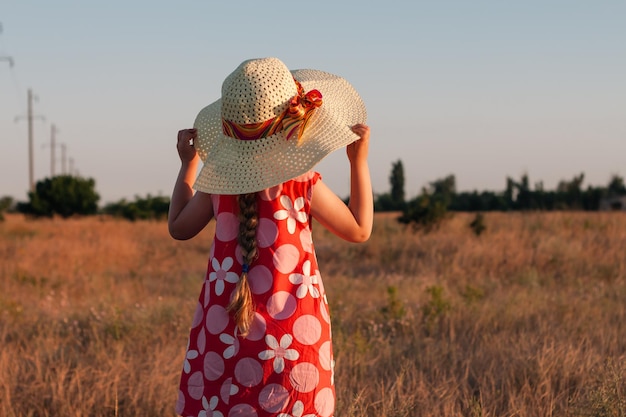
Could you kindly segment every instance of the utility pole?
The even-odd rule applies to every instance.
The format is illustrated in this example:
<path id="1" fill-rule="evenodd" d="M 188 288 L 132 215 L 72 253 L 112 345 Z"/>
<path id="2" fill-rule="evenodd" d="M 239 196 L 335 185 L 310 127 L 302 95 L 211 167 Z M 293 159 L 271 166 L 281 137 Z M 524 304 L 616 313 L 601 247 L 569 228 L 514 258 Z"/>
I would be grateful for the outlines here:
<path id="1" fill-rule="evenodd" d="M 29 190 L 34 193 L 34 167 L 33 134 L 33 119 L 38 118 L 45 120 L 44 116 L 33 116 L 33 102 L 36 98 L 33 94 L 31 89 L 28 89 L 27 112 L 28 131 L 29 151 Z M 21 117 L 15 117 L 15 121 L 18 121 Z"/>
<path id="2" fill-rule="evenodd" d="M 34 162 L 33 139 L 33 115 L 32 110 L 33 96 L 32 91 L 30 88 L 28 91 L 28 105 L 27 109 L 28 125 L 29 154 L 29 188 L 31 192 L 34 192 Z"/>
<path id="3" fill-rule="evenodd" d="M 62 158 L 61 156 L 62 164 L 62 175 L 66 175 L 67 174 L 66 167 L 66 152 L 67 148 L 66 144 L 61 144 Z"/>
<path id="4" fill-rule="evenodd" d="M 56 134 L 58 131 L 57 127 L 53 124 L 51 126 L 51 140 L 50 144 L 51 150 L 51 177 L 52 179 L 55 175 L 55 158 L 56 138 Z"/>

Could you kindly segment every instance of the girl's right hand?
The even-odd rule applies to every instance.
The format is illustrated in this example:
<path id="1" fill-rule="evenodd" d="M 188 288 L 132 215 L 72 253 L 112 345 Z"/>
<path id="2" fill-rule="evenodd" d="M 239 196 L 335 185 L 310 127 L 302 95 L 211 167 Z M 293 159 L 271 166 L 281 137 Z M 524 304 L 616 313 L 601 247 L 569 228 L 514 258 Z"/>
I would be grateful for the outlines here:
<path id="1" fill-rule="evenodd" d="M 179 156 L 182 162 L 189 162 L 193 160 L 197 155 L 195 144 L 197 137 L 197 129 L 193 128 L 191 129 L 183 129 L 178 132 L 177 144 L 177 148 Z"/>

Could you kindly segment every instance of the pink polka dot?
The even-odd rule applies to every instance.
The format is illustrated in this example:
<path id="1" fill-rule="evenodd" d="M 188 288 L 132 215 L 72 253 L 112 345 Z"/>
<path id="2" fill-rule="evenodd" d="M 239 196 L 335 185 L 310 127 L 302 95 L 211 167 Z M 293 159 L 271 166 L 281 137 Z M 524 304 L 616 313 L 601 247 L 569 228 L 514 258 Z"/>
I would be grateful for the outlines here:
<path id="1" fill-rule="evenodd" d="M 263 370 L 261 364 L 256 360 L 252 358 L 243 358 L 237 362 L 236 366 L 234 371 L 235 377 L 240 384 L 246 387 L 250 387 L 258 385 L 261 381 L 263 376 Z"/>
<path id="2" fill-rule="evenodd" d="M 214 305 L 207 310 L 206 321 L 206 326 L 208 330 L 211 334 L 218 334 L 222 332 L 226 327 L 228 323 L 229 319 L 228 313 L 225 308 L 219 305 Z"/>
<path id="3" fill-rule="evenodd" d="M 273 262 L 276 269 L 282 273 L 286 274 L 292 272 L 295 268 L 299 262 L 300 254 L 296 246 L 289 244 L 285 244 L 276 249 L 274 253 Z"/>
<path id="4" fill-rule="evenodd" d="M 195 310 L 193 318 L 191 327 L 194 328 L 198 326 L 202 321 L 203 314 L 203 310 L 202 305 L 198 303 Z"/>
<path id="5" fill-rule="evenodd" d="M 219 240 L 224 242 L 228 242 L 235 239 L 239 232 L 239 221 L 236 215 L 228 212 L 224 212 L 217 215 L 216 220 L 216 224 L 215 235 Z"/>
<path id="6" fill-rule="evenodd" d="M 263 388 L 259 395 L 259 405 L 266 411 L 272 413 L 283 411 L 289 400 L 289 393 L 287 389 L 281 385 L 277 384 L 269 384 Z"/>
<path id="7" fill-rule="evenodd" d="M 321 417 L 329 417 L 333 414 L 335 405 L 335 398 L 333 390 L 330 388 L 324 388 L 318 392 L 315 398 L 314 404 L 317 412 Z"/>
<path id="8" fill-rule="evenodd" d="M 202 373 L 199 370 L 190 376 L 187 382 L 187 388 L 189 396 L 194 399 L 199 400 L 202 396 L 204 392 L 204 381 Z"/>
<path id="9" fill-rule="evenodd" d="M 251 406 L 247 404 L 238 404 L 231 408 L 228 414 L 228 417 L 257 417 L 258 415 L 255 409 Z"/>
<path id="10" fill-rule="evenodd" d="M 280 320 L 288 318 L 292 316 L 296 309 L 296 299 L 289 293 L 285 291 L 278 291 L 269 298 L 267 302 L 267 309 L 268 313 L 271 317 L 275 319 Z"/>
<path id="11" fill-rule="evenodd" d="M 214 381 L 223 375 L 225 366 L 224 361 L 221 356 L 215 352 L 207 352 L 204 358 L 204 377 L 210 381 Z"/>
<path id="12" fill-rule="evenodd" d="M 309 253 L 313 253 L 313 248 L 312 235 L 311 230 L 307 227 L 301 231 L 300 236 L 300 241 L 304 251 L 308 252 Z"/>
<path id="13" fill-rule="evenodd" d="M 177 414 L 182 415 L 183 411 L 185 407 L 185 396 L 183 392 L 179 390 L 178 394 L 178 398 L 176 403 L 175 410 Z"/>
<path id="14" fill-rule="evenodd" d="M 210 301 L 210 293 L 211 293 L 209 285 L 207 285 L 206 282 L 204 286 L 203 284 L 204 298 L 203 296 L 204 300 L 203 303 L 204 307 L 208 306 L 208 305 Z"/>
<path id="15" fill-rule="evenodd" d="M 237 391 L 236 387 L 233 386 L 232 382 L 232 378 L 227 378 L 222 385 L 220 389 L 220 396 L 222 400 L 225 404 L 229 404 L 232 391 Z M 232 389 L 235 388 L 234 390 Z"/>
<path id="16" fill-rule="evenodd" d="M 243 257 L 241 247 L 238 245 L 235 249 L 235 259 L 240 263 L 238 264 L 243 264 Z"/>
<path id="17" fill-rule="evenodd" d="M 259 247 L 266 248 L 272 245 L 276 241 L 278 234 L 278 227 L 274 221 L 266 218 L 260 218 L 257 231 L 257 239 Z"/>
<path id="18" fill-rule="evenodd" d="M 246 339 L 254 341 L 260 340 L 265 337 L 266 326 L 266 322 L 262 315 L 255 312 L 253 320 L 248 334 L 246 337 Z"/>
<path id="19" fill-rule="evenodd" d="M 204 329 L 205 328 L 201 328 L 199 334 L 198 333 L 197 343 L 198 353 L 203 354 L 205 350 L 206 346 L 206 333 Z"/>
<path id="20" fill-rule="evenodd" d="M 325 370 L 330 371 L 332 366 L 331 363 L 332 359 L 332 355 L 331 342 L 328 341 L 323 343 L 319 350 L 320 362 L 321 367 Z"/>
<path id="21" fill-rule="evenodd" d="M 305 345 L 311 345 L 316 343 L 321 338 L 321 325 L 318 319 L 312 315 L 304 315 L 295 320 L 293 327 L 293 334 L 296 340 Z"/>
<path id="22" fill-rule="evenodd" d="M 319 382 L 319 372 L 314 364 L 303 362 L 294 366 L 290 374 L 290 380 L 295 390 L 299 392 L 309 392 L 315 389 Z"/>
<path id="23" fill-rule="evenodd" d="M 261 294 L 267 292 L 271 288 L 273 281 L 273 277 L 271 272 L 266 266 L 262 265 L 258 265 L 250 269 L 248 277 L 251 291 L 255 294 Z"/>

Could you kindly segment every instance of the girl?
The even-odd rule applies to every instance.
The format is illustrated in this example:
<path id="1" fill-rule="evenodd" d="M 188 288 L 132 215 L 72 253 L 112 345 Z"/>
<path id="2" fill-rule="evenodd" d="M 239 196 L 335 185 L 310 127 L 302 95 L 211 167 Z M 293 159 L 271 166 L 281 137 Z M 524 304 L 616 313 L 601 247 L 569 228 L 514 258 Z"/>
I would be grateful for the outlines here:
<path id="1" fill-rule="evenodd" d="M 182 164 L 172 195 L 168 223 L 171 237 L 182 240 L 194 237 L 215 217 L 216 231 L 209 257 L 208 270 L 193 319 L 182 374 L 176 410 L 181 416 L 231 416 L 329 417 L 334 413 L 335 397 L 329 309 L 311 237 L 311 218 L 341 238 L 353 242 L 364 242 L 370 237 L 373 219 L 373 197 L 367 160 L 370 131 L 365 124 L 365 108 L 358 94 L 345 79 L 317 70 L 290 71 L 278 58 L 247 60 L 224 80 L 221 99 L 204 108 L 197 117 L 193 128 L 178 131 L 177 149 Z M 350 200 L 347 206 L 321 180 L 320 174 L 311 169 L 328 153 L 345 146 L 350 165 Z M 200 160 L 204 165 L 195 179 Z"/>

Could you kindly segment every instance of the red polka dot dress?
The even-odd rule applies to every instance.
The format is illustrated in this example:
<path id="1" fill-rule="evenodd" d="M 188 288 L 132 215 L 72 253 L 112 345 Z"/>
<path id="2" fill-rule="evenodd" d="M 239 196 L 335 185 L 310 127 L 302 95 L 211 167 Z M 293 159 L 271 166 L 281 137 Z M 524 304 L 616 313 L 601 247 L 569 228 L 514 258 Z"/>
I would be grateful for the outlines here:
<path id="1" fill-rule="evenodd" d="M 334 411 L 333 359 L 329 311 L 311 237 L 310 206 L 313 187 L 320 177 L 318 173 L 310 172 L 302 176 L 258 193 L 257 200 L 259 219 L 257 234 L 258 257 L 250 267 L 249 282 L 255 305 L 254 321 L 246 338 L 239 336 L 234 321 L 226 309 L 242 270 L 242 257 L 237 241 L 239 222 L 236 196 L 212 195 L 216 222 L 216 232 L 209 259 L 208 270 L 195 313 L 183 367 L 176 410 L 181 416 L 218 417 L 331 417 Z"/>

